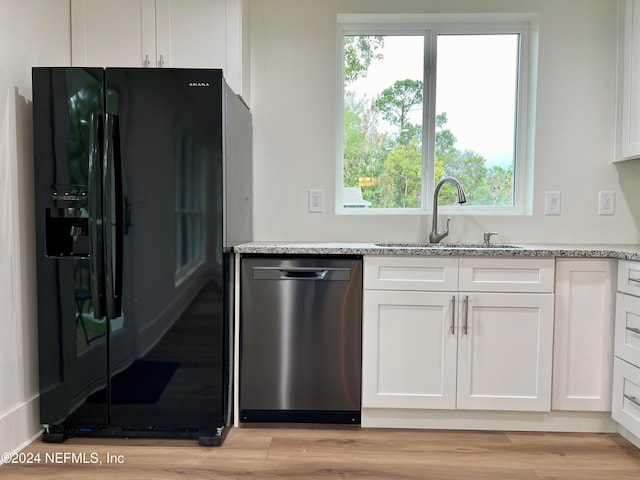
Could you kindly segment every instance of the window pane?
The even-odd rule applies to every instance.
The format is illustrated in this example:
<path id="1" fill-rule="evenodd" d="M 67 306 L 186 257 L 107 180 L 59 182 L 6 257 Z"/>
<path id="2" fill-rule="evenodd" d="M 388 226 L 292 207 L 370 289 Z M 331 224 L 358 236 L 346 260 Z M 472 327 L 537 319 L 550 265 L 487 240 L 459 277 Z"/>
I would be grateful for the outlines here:
<path id="1" fill-rule="evenodd" d="M 423 90 L 424 37 L 411 35 L 357 36 L 346 35 L 344 39 L 345 43 L 344 129 L 343 158 L 344 189 L 343 206 L 350 208 L 415 208 L 421 206 Z"/>
<path id="2" fill-rule="evenodd" d="M 436 151 L 435 174 L 436 183 L 444 176 L 452 176 L 458 179 L 465 189 L 468 205 L 513 205 L 514 193 L 515 137 L 518 73 L 518 54 L 519 34 L 486 34 L 482 35 L 438 35 L 437 40 L 436 118 Z M 441 204 L 456 204 L 455 188 L 445 184 L 438 199 Z"/>

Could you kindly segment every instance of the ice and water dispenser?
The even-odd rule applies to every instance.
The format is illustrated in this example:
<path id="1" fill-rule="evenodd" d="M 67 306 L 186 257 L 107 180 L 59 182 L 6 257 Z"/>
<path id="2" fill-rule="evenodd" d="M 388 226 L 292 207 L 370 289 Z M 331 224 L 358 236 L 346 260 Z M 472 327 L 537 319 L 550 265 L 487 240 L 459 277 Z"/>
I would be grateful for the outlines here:
<path id="1" fill-rule="evenodd" d="M 88 198 L 86 186 L 54 186 L 51 192 L 52 208 L 46 208 L 46 256 L 51 257 L 88 257 L 90 251 Z"/>

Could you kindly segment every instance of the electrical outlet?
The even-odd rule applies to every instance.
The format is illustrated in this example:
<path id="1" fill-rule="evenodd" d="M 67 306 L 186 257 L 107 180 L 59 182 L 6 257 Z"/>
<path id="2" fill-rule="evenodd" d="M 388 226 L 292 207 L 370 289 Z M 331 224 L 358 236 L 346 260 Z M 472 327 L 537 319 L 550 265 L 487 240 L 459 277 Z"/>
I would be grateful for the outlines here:
<path id="1" fill-rule="evenodd" d="M 561 192 L 555 191 L 547 191 L 545 199 L 545 215 L 561 215 Z"/>
<path id="2" fill-rule="evenodd" d="M 615 192 L 611 191 L 600 191 L 599 194 L 598 211 L 598 215 L 615 215 Z"/>
<path id="3" fill-rule="evenodd" d="M 308 211 L 311 213 L 324 213 L 324 190 L 320 189 L 310 189 L 308 193 Z"/>

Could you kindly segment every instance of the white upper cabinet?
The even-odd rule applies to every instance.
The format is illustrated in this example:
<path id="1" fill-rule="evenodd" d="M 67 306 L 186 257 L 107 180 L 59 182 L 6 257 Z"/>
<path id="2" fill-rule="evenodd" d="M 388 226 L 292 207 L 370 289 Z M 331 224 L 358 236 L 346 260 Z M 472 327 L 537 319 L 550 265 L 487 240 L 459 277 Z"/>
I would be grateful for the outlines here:
<path id="1" fill-rule="evenodd" d="M 113 66 L 130 67 L 155 66 L 156 51 L 155 36 L 155 0 L 72 0 L 71 5 L 72 53 L 72 66 Z"/>
<path id="2" fill-rule="evenodd" d="M 227 81 L 234 91 L 246 97 L 248 90 L 248 59 L 246 54 L 248 45 L 248 30 L 244 27 L 248 19 L 247 0 L 71 0 L 72 44 L 72 66 L 136 67 L 222 68 Z"/>
<path id="3" fill-rule="evenodd" d="M 619 0 L 618 6 L 619 10 L 618 73 L 618 99 L 616 125 L 616 152 L 613 161 L 619 161 L 640 158 L 640 0 Z"/>
<path id="4" fill-rule="evenodd" d="M 210 67 L 226 69 L 226 2 L 222 0 L 155 0 L 156 8 L 156 61 L 158 67 L 168 66 L 180 68 L 206 68 Z"/>

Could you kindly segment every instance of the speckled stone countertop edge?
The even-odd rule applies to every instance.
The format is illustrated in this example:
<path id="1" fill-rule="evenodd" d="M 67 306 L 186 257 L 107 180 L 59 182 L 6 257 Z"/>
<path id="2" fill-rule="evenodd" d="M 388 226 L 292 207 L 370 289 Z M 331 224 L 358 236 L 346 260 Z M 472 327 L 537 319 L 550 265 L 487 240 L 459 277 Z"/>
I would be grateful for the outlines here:
<path id="1" fill-rule="evenodd" d="M 234 247 L 234 252 L 242 254 L 286 255 L 394 255 L 437 256 L 472 256 L 495 257 L 556 257 L 579 258 L 609 258 L 627 260 L 640 261 L 640 245 L 616 244 L 512 244 L 512 246 L 486 248 L 461 244 L 442 244 L 438 246 L 431 246 L 427 244 L 419 244 L 403 246 L 388 246 L 392 242 L 369 243 L 347 242 L 282 242 L 254 241 Z"/>

